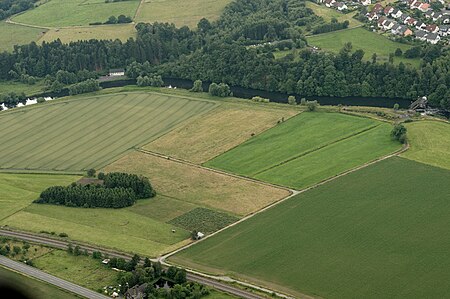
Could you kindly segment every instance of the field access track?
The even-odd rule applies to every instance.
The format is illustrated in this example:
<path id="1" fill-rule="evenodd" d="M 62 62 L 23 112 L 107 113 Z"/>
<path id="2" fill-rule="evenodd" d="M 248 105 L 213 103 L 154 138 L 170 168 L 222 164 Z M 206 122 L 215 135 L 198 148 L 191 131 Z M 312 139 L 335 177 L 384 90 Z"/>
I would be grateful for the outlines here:
<path id="1" fill-rule="evenodd" d="M 0 132 L 0 150 L 2 154 L 0 158 L 0 169 L 62 171 L 80 171 L 92 168 L 98 169 L 109 163 L 115 158 L 133 148 L 147 143 L 167 132 L 177 125 L 190 118 L 201 114 L 215 107 L 214 103 L 156 94 L 129 93 L 76 99 L 17 109 L 0 113 L 0 123 L 5 129 Z"/>

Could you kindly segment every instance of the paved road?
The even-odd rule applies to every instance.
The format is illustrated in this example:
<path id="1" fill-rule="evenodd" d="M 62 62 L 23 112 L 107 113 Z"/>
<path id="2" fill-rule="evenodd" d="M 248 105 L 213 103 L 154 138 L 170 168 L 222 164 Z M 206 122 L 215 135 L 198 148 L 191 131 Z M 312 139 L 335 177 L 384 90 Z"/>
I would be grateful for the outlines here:
<path id="1" fill-rule="evenodd" d="M 48 274 L 35 268 L 29 266 L 22 263 L 11 260 L 3 256 L 0 256 L 0 264 L 6 267 L 48 283 L 86 298 L 93 299 L 106 299 L 111 298 L 103 295 L 85 288 L 64 280 Z"/>
<path id="2" fill-rule="evenodd" d="M 197 282 L 207 286 L 209 286 L 221 291 L 234 295 L 240 298 L 249 299 L 263 299 L 264 297 L 257 295 L 253 293 L 216 280 L 212 278 L 202 276 L 198 274 L 188 272 L 187 277 L 189 281 Z M 54 239 L 46 236 L 38 235 L 22 232 L 0 229 L 0 235 L 18 239 L 26 241 L 45 245 L 65 250 L 70 243 L 67 241 Z M 75 242 L 70 242 L 71 244 L 80 246 L 82 250 L 86 249 L 88 252 L 99 251 L 112 257 L 130 259 L 132 256 L 128 254 L 117 252 L 112 250 L 108 250 L 88 245 Z M 105 296 L 100 295 L 103 297 L 95 297 L 98 298 L 105 298 Z M 22 266 L 28 267 L 28 266 L 20 264 Z"/>

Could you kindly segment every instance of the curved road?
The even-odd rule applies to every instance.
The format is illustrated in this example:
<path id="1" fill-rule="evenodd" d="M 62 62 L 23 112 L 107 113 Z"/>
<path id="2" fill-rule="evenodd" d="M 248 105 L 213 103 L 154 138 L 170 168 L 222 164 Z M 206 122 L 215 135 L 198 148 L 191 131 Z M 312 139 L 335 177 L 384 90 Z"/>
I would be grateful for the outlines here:
<path id="1" fill-rule="evenodd" d="M 121 253 L 116 251 L 103 249 L 98 247 L 83 244 L 76 242 L 70 242 L 63 240 L 54 239 L 49 237 L 22 232 L 0 229 L 0 235 L 8 237 L 45 245 L 61 249 L 66 250 L 69 244 L 81 246 L 80 247 L 83 251 L 85 248 L 88 252 L 99 251 L 112 257 L 130 259 L 132 255 Z M 188 272 L 187 276 L 188 280 L 212 287 L 218 290 L 231 294 L 240 298 L 251 299 L 263 299 L 264 297 L 257 295 L 253 293 L 214 279 L 197 274 Z M 99 295 L 102 297 L 89 297 L 79 292 L 71 291 L 88 298 L 109 298 L 92 291 L 95 295 Z M 17 264 L 25 268 L 29 268 L 43 273 L 43 272 L 20 263 Z M 72 287 L 77 285 L 72 284 Z M 52 284 L 55 283 L 47 281 Z M 152 260 L 155 262 L 158 260 Z M 85 288 L 79 287 L 79 288 L 83 289 Z M 21 272 L 21 270 L 16 270 Z"/>
<path id="2" fill-rule="evenodd" d="M 37 269 L 19 262 L 14 261 L 7 258 L 3 256 L 0 256 L 0 265 L 5 266 L 5 267 L 27 275 L 34 278 L 56 286 L 60 288 L 71 292 L 89 299 L 109 299 L 110 297 L 105 296 L 99 293 L 93 291 L 72 283 L 56 277 Z"/>

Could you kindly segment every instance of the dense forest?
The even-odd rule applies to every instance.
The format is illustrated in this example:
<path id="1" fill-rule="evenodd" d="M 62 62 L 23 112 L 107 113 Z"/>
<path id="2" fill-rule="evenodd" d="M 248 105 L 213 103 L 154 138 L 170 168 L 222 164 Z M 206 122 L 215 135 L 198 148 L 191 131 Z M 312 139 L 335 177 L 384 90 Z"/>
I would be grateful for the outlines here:
<path id="1" fill-rule="evenodd" d="M 74 183 L 69 186 L 53 186 L 48 188 L 41 193 L 39 199 L 35 200 L 35 203 L 43 204 L 66 205 L 64 206 L 91 208 L 97 207 L 108 208 L 121 208 L 133 205 L 137 199 L 149 198 L 155 196 L 155 192 L 150 183 L 148 178 L 126 173 L 110 173 L 106 174 L 100 173 L 98 177 L 102 184 L 93 184 L 83 185 Z"/>
<path id="2" fill-rule="evenodd" d="M 45 77 L 60 87 L 56 78 L 57 72 L 63 70 L 72 73 L 83 71 L 107 72 L 108 68 L 127 67 L 127 73 L 131 78 L 159 76 L 214 82 L 251 88 L 289 93 L 297 93 L 303 96 L 339 96 L 396 97 L 410 99 L 425 95 L 429 97 L 431 104 L 446 109 L 450 109 L 450 53 L 440 45 L 424 45 L 417 51 L 423 62 L 419 70 L 403 64 L 377 63 L 376 57 L 363 59 L 365 53 L 360 50 L 355 51 L 349 43 L 337 54 L 314 51 L 308 47 L 301 27 L 317 21 L 318 17 L 302 1 L 290 0 L 236 0 L 228 5 L 219 19 L 213 23 L 203 18 L 199 23 L 197 30 L 191 30 L 187 27 L 176 28 L 173 24 L 136 24 L 137 38 L 125 42 L 92 40 L 63 44 L 59 40 L 39 46 L 34 43 L 22 46 L 16 46 L 13 53 L 0 53 L 0 79 L 11 79 L 23 76 Z M 281 59 L 275 59 L 271 51 L 277 44 L 281 48 L 295 48 L 299 50 Z M 315 28 L 317 30 L 334 30 L 333 26 Z"/>

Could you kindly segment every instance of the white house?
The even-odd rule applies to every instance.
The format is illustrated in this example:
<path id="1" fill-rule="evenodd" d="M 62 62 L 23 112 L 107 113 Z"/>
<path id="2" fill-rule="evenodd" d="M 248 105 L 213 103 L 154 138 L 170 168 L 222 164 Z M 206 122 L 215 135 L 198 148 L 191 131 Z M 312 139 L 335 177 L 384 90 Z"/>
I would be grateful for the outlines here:
<path id="1" fill-rule="evenodd" d="M 393 9 L 395 10 L 391 12 L 391 15 L 392 17 L 397 19 L 398 18 L 402 15 L 402 12 L 398 9 Z"/>
<path id="2" fill-rule="evenodd" d="M 360 3 L 365 6 L 371 5 L 372 1 L 370 0 L 360 0 Z"/>
<path id="3" fill-rule="evenodd" d="M 118 76 L 124 76 L 125 74 L 125 70 L 123 69 L 110 69 L 109 74 L 109 76 L 113 77 Z"/>
<path id="4" fill-rule="evenodd" d="M 437 44 L 440 40 L 440 36 L 438 34 L 434 33 L 430 33 L 428 34 L 427 34 L 425 38 L 426 38 L 426 41 L 432 44 Z"/>

